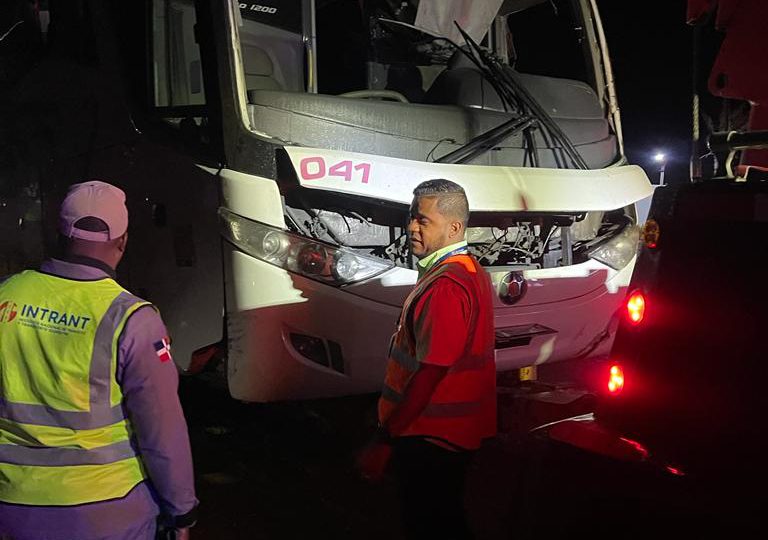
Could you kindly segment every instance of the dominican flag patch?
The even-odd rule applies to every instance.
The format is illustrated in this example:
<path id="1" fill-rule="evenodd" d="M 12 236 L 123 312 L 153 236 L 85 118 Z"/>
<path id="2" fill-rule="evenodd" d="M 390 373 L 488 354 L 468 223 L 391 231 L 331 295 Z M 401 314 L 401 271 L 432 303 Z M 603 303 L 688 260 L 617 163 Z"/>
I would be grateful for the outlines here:
<path id="1" fill-rule="evenodd" d="M 154 343 L 154 347 L 157 355 L 161 362 L 165 362 L 173 359 L 170 352 L 170 340 L 167 336 L 161 340 Z"/>

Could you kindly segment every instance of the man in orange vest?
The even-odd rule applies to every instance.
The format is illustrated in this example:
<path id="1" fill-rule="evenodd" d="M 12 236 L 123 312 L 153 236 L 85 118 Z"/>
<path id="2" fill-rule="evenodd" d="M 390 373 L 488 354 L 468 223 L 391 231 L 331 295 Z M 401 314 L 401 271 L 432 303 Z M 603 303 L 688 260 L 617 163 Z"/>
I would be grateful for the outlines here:
<path id="1" fill-rule="evenodd" d="M 469 213 L 465 191 L 454 182 L 440 179 L 422 182 L 414 191 L 408 228 L 412 252 L 418 259 L 419 280 L 404 304 L 390 347 L 385 383 L 379 403 L 379 428 L 376 441 L 361 454 L 359 464 L 364 476 L 375 479 L 381 476 L 391 455 L 392 466 L 397 484 L 407 538 L 467 538 L 471 536 L 464 515 L 463 502 L 465 478 L 472 455 L 484 439 L 496 434 L 496 400 L 492 295 L 489 277 L 476 259 L 469 254 L 465 234 Z"/>

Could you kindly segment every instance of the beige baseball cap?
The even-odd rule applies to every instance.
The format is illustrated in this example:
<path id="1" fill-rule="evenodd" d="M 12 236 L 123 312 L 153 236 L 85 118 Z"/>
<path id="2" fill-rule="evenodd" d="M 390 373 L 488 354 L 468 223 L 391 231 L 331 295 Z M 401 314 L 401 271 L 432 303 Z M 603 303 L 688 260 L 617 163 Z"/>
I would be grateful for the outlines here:
<path id="1" fill-rule="evenodd" d="M 125 193 L 120 189 L 108 183 L 97 180 L 93 180 L 71 186 L 60 208 L 59 220 L 59 231 L 66 237 L 102 242 L 118 238 L 126 232 L 128 227 L 128 213 L 125 203 Z M 98 232 L 81 229 L 76 226 L 78 221 L 88 217 L 98 218 L 107 225 L 108 230 Z"/>

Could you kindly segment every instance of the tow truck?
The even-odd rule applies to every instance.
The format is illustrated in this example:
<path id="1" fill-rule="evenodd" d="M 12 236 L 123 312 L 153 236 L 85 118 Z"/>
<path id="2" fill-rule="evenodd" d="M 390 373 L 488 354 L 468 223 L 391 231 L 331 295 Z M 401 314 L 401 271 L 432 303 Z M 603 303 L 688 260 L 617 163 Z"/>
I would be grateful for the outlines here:
<path id="1" fill-rule="evenodd" d="M 541 505 L 531 505 L 532 514 L 550 513 L 557 498 L 562 504 L 556 520 L 563 534 L 585 529 L 602 537 L 647 537 L 661 534 L 692 538 L 746 538 L 764 534 L 768 445 L 765 416 L 768 410 L 766 338 L 768 294 L 765 284 L 765 266 L 768 259 L 768 120 L 764 109 L 768 94 L 768 78 L 763 67 L 768 41 L 758 22 L 768 18 L 768 4 L 761 1 L 688 1 L 688 22 L 694 26 L 701 53 L 702 37 L 717 30 L 726 34 L 706 80 L 710 95 L 696 89 L 691 181 L 657 187 L 640 240 L 640 251 L 623 308 L 623 316 L 608 360 L 592 376 L 593 388 L 598 398 L 593 412 L 548 423 L 531 430 L 539 476 L 533 485 Z M 737 123 L 737 116 L 727 111 L 750 109 L 749 121 Z M 551 497 L 551 486 L 567 486 Z M 706 124 L 713 124 L 714 131 L 703 133 Z M 709 122 L 698 121 L 707 114 Z"/>

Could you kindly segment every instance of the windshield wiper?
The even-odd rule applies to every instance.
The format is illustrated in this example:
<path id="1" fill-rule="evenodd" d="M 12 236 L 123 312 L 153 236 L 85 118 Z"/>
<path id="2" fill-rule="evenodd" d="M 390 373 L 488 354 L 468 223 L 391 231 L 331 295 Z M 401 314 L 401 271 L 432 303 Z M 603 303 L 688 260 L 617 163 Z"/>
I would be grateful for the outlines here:
<path id="1" fill-rule="evenodd" d="M 529 115 L 525 115 L 510 120 L 472 139 L 465 145 L 435 160 L 436 163 L 447 163 L 454 164 L 465 163 L 495 147 L 503 140 L 531 127 L 536 123 L 536 120 Z"/>
<path id="2" fill-rule="evenodd" d="M 567 135 L 523 85 L 512 75 L 511 70 L 505 69 L 493 58 L 488 55 L 457 23 L 456 25 L 467 44 L 471 47 L 472 53 L 459 49 L 473 61 L 493 84 L 502 99 L 514 107 L 528 112 L 536 121 L 546 138 L 551 138 L 565 153 L 576 168 L 588 169 L 587 164 Z M 530 131 L 526 131 L 526 138 L 529 149 L 533 151 L 532 160 L 537 165 L 538 161 L 534 144 Z M 557 160 L 557 147 L 552 146 Z"/>
<path id="3" fill-rule="evenodd" d="M 533 130 L 538 128 L 547 145 L 551 147 L 556 162 L 560 168 L 567 168 L 564 158 L 559 152 L 563 152 L 576 168 L 585 169 L 589 168 L 583 158 L 567 135 L 538 102 L 534 96 L 515 78 L 509 69 L 504 69 L 497 60 L 489 55 L 456 23 L 457 27 L 471 50 L 467 51 L 448 38 L 436 36 L 421 28 L 395 20 L 379 19 L 383 22 L 399 27 L 406 28 L 419 36 L 447 42 L 468 58 L 491 85 L 501 99 L 506 111 L 516 111 L 519 116 L 477 136 L 458 149 L 436 160 L 439 163 L 465 163 L 494 148 L 503 140 L 520 132 L 524 132 L 526 157 L 534 168 L 539 166 L 539 157 Z"/>

